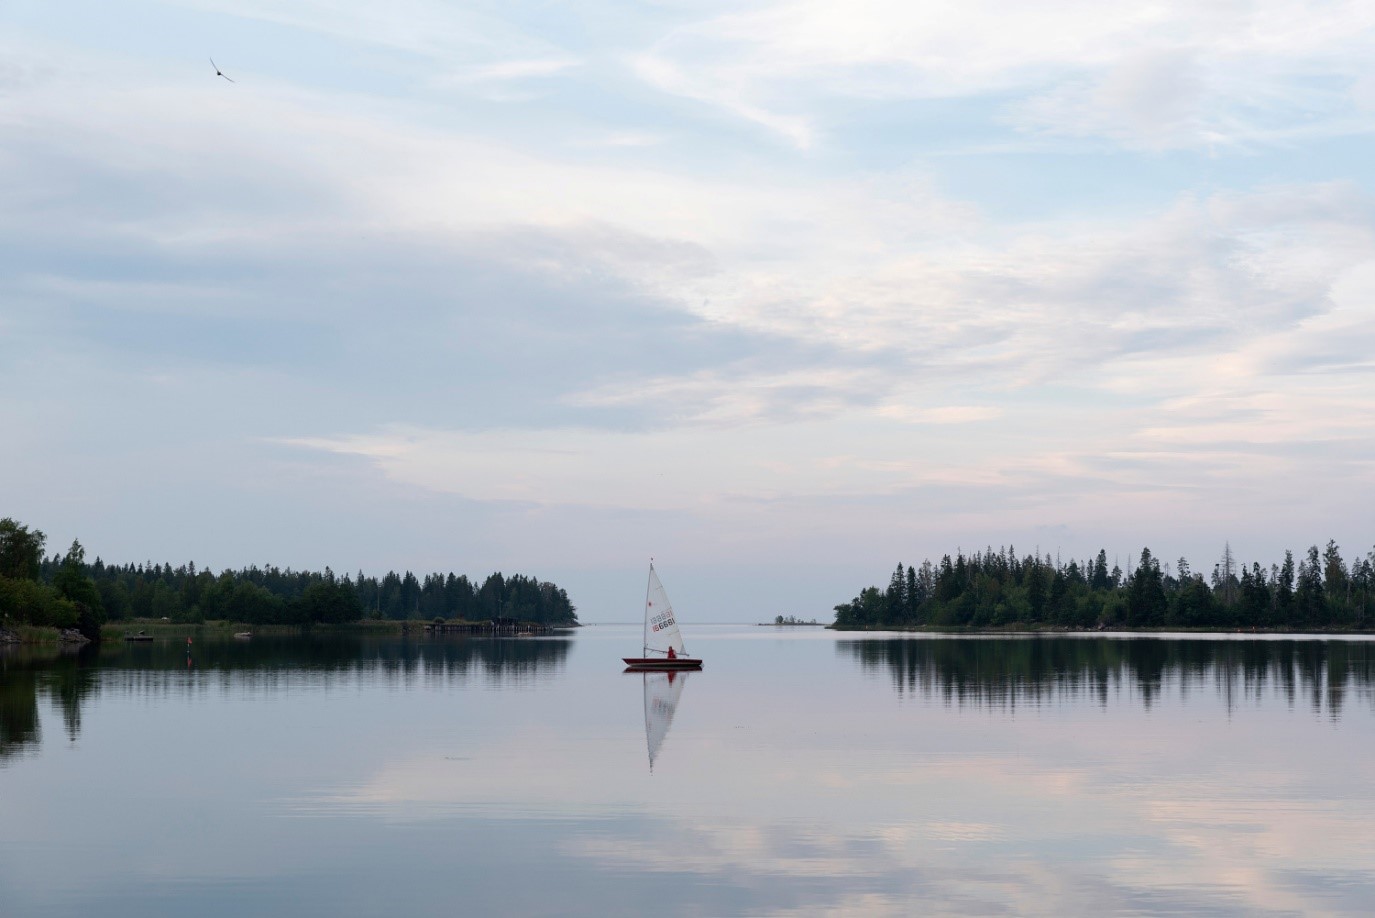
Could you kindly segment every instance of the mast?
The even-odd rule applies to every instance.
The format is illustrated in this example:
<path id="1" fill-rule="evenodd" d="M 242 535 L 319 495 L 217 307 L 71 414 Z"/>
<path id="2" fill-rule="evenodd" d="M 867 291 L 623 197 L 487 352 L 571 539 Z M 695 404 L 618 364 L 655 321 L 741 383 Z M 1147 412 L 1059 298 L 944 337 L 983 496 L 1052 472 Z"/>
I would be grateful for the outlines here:
<path id="1" fill-rule="evenodd" d="M 642 631 L 642 656 L 647 657 L 649 648 L 648 645 L 649 624 L 650 612 L 649 598 L 653 575 L 653 560 L 651 556 L 649 567 L 649 574 L 647 578 L 646 591 Z"/>

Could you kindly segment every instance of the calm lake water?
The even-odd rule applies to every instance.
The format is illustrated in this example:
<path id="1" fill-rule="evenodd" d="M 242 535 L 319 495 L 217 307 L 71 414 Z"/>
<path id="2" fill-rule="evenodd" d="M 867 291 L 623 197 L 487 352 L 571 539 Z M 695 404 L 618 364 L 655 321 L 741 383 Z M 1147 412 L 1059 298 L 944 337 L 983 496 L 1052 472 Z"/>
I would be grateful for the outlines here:
<path id="1" fill-rule="evenodd" d="M 0 913 L 6 916 L 852 914 L 1371 914 L 1375 905 L 1375 643 L 1368 640 L 1163 637 L 910 637 L 684 623 L 690 649 L 705 658 L 705 671 L 675 678 L 622 674 L 618 657 L 639 652 L 640 626 L 589 626 L 568 637 L 511 640 L 311 638 L 197 641 L 188 662 L 184 641 L 112 646 L 77 656 L 0 653 Z"/>

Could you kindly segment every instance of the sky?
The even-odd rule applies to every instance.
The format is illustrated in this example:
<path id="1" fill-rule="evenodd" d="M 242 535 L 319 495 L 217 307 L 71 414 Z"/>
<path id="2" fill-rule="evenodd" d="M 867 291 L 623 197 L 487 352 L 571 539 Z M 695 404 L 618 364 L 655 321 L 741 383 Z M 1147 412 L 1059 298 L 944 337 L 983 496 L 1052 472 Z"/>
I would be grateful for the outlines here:
<path id="1" fill-rule="evenodd" d="M 1349 560 L 1372 551 L 1375 467 L 1375 5 L 1368 2 L 676 2 L 129 0 L 5 0 L 0 18 L 0 512 L 110 562 L 195 561 L 199 566 L 524 573 L 564 585 L 584 622 L 637 620 L 651 556 L 683 622 L 820 618 L 903 563 L 1004 545 L 1069 561 L 1105 551 L 1125 569 L 1142 549 L 1209 571 L 1224 549 L 1265 566 L 1334 539 Z"/>

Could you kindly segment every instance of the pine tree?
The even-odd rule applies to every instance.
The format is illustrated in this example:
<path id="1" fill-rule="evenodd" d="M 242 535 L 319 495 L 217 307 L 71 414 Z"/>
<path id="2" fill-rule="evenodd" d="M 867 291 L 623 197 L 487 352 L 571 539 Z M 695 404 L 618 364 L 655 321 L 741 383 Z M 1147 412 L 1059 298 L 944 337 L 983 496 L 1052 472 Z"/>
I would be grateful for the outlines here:
<path id="1" fill-rule="evenodd" d="M 917 571 L 915 566 L 909 566 L 907 570 L 906 585 L 906 618 L 909 623 L 916 623 L 920 601 L 918 590 Z"/>
<path id="2" fill-rule="evenodd" d="M 1160 566 L 1148 548 L 1143 548 L 1139 563 L 1129 578 L 1127 596 L 1127 624 L 1132 627 L 1146 627 L 1163 623 L 1167 605 Z"/>
<path id="3" fill-rule="evenodd" d="M 1213 586 L 1219 593 L 1224 606 L 1230 607 L 1235 603 L 1238 584 L 1235 559 L 1229 543 L 1225 543 L 1223 556 L 1214 569 Z"/>
<path id="4" fill-rule="evenodd" d="M 1299 564 L 1297 587 L 1295 591 L 1295 602 L 1300 623 L 1312 623 L 1318 621 L 1322 616 L 1324 609 L 1324 598 L 1322 568 L 1318 548 L 1311 545 L 1305 561 Z"/>
<path id="5" fill-rule="evenodd" d="M 1350 579 L 1339 550 L 1334 540 L 1329 540 L 1323 555 L 1323 570 L 1324 588 L 1328 603 L 1335 610 L 1340 608 L 1344 611 L 1349 604 Z"/>
<path id="6" fill-rule="evenodd" d="M 907 605 L 906 592 L 906 577 L 904 565 L 900 561 L 891 577 L 888 589 L 885 594 L 886 616 L 886 623 L 897 624 L 904 622 Z"/>
<path id="7" fill-rule="evenodd" d="M 1109 590 L 1110 585 L 1106 554 L 1105 549 L 1100 549 L 1096 559 L 1090 565 L 1091 571 L 1089 579 L 1090 589 L 1096 592 Z"/>

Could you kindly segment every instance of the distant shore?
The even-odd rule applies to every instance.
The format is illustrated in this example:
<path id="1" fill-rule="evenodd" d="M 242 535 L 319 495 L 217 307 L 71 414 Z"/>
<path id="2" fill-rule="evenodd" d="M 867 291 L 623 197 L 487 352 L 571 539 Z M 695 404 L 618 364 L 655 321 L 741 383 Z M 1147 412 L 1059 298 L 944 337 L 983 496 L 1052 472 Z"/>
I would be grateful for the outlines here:
<path id="1" fill-rule="evenodd" d="M 422 635 L 435 630 L 436 622 L 432 620 L 394 620 L 368 619 L 345 623 L 304 625 L 266 625 L 227 621 L 175 622 L 152 619 L 135 619 L 104 624 L 101 629 L 101 640 L 117 642 L 139 634 L 157 638 L 200 637 L 229 637 L 242 634 L 257 636 L 293 636 L 305 634 L 353 633 L 362 634 L 405 634 Z M 0 626 L 0 645 L 70 644 L 69 629 L 27 625 Z M 469 630 L 476 632 L 489 628 L 491 622 L 471 622 L 446 619 L 441 630 Z M 574 628 L 577 624 L 548 625 L 519 621 L 510 630 L 523 634 L 534 627 L 549 631 L 559 631 Z"/>
<path id="2" fill-rule="evenodd" d="M 998 626 L 918 625 L 839 629 L 833 624 L 825 625 L 828 629 L 843 633 L 865 634 L 889 632 L 943 634 L 1052 634 L 1081 635 L 1104 634 L 1193 634 L 1200 635 L 1223 634 L 1288 635 L 1326 634 L 1341 635 L 1375 635 L 1375 627 L 1316 627 L 1299 629 L 1250 627 L 1245 628 L 1191 627 L 1114 627 L 1094 628 L 1057 625 L 1012 624 Z"/>
<path id="3" fill-rule="evenodd" d="M 414 635 L 492 632 L 489 622 L 448 621 L 438 630 L 432 620 L 369 620 L 338 624 L 294 625 L 253 625 L 241 622 L 211 621 L 200 623 L 133 620 L 106 624 L 101 631 L 102 641 L 121 642 L 133 634 L 165 639 L 183 638 L 228 637 L 243 634 L 260 637 L 317 634 Z M 1375 627 L 1359 628 L 1316 627 L 1307 629 L 1174 627 L 1128 628 L 1081 628 L 1054 625 L 936 626 L 932 625 L 837 629 L 833 623 L 807 622 L 758 622 L 755 627 L 784 628 L 816 628 L 857 635 L 888 633 L 946 635 L 1107 635 L 1118 634 L 1257 635 L 1375 635 Z M 22 625 L 0 626 L 0 647 L 26 645 L 75 645 L 71 629 Z M 583 627 L 580 623 L 548 626 L 519 622 L 517 628 L 502 633 L 530 633 L 523 629 L 536 626 L 544 633 L 557 633 Z"/>

